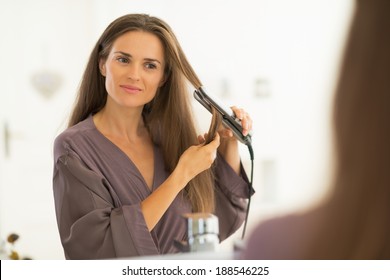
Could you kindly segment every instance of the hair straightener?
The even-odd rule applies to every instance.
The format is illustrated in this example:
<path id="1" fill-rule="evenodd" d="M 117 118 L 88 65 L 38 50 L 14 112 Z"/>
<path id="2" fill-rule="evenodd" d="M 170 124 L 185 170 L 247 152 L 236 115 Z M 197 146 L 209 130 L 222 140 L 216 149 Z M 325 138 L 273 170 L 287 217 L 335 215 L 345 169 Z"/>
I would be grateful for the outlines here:
<path id="1" fill-rule="evenodd" d="M 214 95 L 213 97 L 206 93 L 204 87 L 200 87 L 194 91 L 194 96 L 196 100 L 200 103 L 212 114 L 212 107 L 216 109 L 220 113 L 222 117 L 222 122 L 224 126 L 231 129 L 235 137 L 241 142 L 246 145 L 251 145 L 251 133 L 245 136 L 242 133 L 243 127 L 242 129 L 241 121 L 236 117 L 231 109 L 223 105 L 223 103 L 217 99 Z"/>
<path id="2" fill-rule="evenodd" d="M 254 154 L 251 143 L 251 139 L 252 135 L 251 132 L 245 136 L 242 133 L 243 129 L 240 120 L 235 116 L 233 110 L 225 106 L 224 106 L 222 102 L 217 100 L 217 97 L 213 96 L 213 97 L 206 93 L 204 87 L 200 87 L 197 89 L 195 89 L 194 94 L 195 99 L 200 103 L 211 113 L 213 107 L 222 117 L 222 124 L 226 127 L 231 129 L 234 135 L 239 141 L 247 146 L 249 150 L 251 162 L 251 174 L 250 178 L 249 187 L 248 203 L 245 221 L 242 235 L 242 239 L 244 238 L 248 219 L 249 210 L 250 208 L 251 196 L 254 192 L 252 185 L 253 181 L 253 172 L 254 158 Z"/>

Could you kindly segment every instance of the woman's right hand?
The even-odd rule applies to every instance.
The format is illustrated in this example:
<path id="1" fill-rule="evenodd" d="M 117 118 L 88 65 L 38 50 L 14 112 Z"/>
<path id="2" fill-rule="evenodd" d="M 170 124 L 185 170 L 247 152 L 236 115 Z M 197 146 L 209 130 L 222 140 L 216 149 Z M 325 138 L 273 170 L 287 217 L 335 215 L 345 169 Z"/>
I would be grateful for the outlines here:
<path id="1" fill-rule="evenodd" d="M 162 216 L 171 204 L 179 192 L 187 185 L 190 180 L 203 171 L 210 168 L 216 157 L 217 149 L 220 143 L 220 135 L 217 133 L 214 139 L 207 145 L 202 144 L 189 147 L 181 156 L 176 167 L 168 178 L 141 203 L 141 209 L 149 231 L 151 231 L 160 220 Z"/>
<path id="2" fill-rule="evenodd" d="M 209 144 L 205 145 L 202 144 L 189 147 L 181 156 L 179 160 L 178 164 L 175 170 L 176 171 L 183 176 L 183 180 L 185 180 L 185 185 L 198 174 L 210 168 L 216 157 L 217 152 L 220 142 L 220 137 L 218 133 L 216 133 L 215 137 Z"/>

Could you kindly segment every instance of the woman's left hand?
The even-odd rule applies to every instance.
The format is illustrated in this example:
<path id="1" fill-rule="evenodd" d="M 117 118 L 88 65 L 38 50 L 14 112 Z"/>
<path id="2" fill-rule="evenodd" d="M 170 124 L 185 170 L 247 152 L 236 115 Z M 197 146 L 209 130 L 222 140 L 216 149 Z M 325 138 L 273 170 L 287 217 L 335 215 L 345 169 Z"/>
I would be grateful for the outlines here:
<path id="1" fill-rule="evenodd" d="M 218 130 L 218 133 L 220 137 L 220 144 L 218 148 L 219 152 L 236 173 L 236 174 L 240 174 L 241 170 L 240 158 L 237 139 L 234 135 L 231 129 L 226 128 L 222 123 Z M 245 137 L 252 129 L 252 120 L 248 113 L 245 110 L 237 108 L 236 106 L 232 106 L 231 108 L 236 116 L 241 122 L 243 128 L 242 133 Z M 204 143 L 207 136 L 207 134 L 203 135 L 205 136 L 199 135 L 198 137 L 199 143 Z"/>
<path id="2" fill-rule="evenodd" d="M 249 134 L 249 133 L 252 129 L 252 120 L 250 116 L 244 109 L 238 108 L 235 106 L 230 107 L 233 111 L 237 119 L 238 118 L 241 122 L 241 124 L 243 128 L 242 134 L 245 136 Z M 229 139 L 234 137 L 233 133 L 231 129 L 227 128 L 223 125 L 221 125 L 218 131 L 222 139 L 225 138 Z"/>

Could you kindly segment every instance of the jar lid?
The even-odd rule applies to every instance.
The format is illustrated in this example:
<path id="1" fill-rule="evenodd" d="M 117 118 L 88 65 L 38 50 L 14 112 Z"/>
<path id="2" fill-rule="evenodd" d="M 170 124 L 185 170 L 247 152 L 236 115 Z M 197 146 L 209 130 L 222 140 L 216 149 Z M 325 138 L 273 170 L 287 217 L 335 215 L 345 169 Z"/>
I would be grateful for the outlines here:
<path id="1" fill-rule="evenodd" d="M 187 227 L 188 237 L 205 234 L 219 234 L 219 228 L 218 217 L 212 214 L 208 213 L 187 213 L 189 214 L 184 214 L 183 217 L 187 219 Z"/>

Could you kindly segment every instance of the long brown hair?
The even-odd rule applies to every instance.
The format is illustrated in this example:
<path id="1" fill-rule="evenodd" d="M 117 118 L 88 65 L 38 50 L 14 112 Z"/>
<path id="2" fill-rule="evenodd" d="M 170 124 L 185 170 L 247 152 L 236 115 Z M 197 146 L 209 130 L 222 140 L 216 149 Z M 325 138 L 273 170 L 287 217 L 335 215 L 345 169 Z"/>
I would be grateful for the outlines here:
<path id="1" fill-rule="evenodd" d="M 336 166 L 334 190 L 322 211 L 324 221 L 321 226 L 319 235 L 315 238 L 310 258 L 341 259 L 390 259 L 390 99 L 390 0 L 363 0 L 358 1 L 346 48 L 339 82 L 335 97 L 334 111 Z"/>
<path id="2" fill-rule="evenodd" d="M 167 169 L 171 172 L 176 166 L 181 155 L 189 146 L 197 144 L 197 135 L 191 108 L 189 88 L 188 81 L 196 88 L 201 87 L 201 82 L 188 61 L 176 37 L 171 29 L 165 22 L 158 18 L 143 14 L 128 14 L 113 21 L 102 34 L 92 51 L 83 76 L 74 108 L 68 125 L 72 126 L 85 119 L 91 114 L 95 114 L 104 107 L 107 99 L 104 79 L 99 70 L 99 61 L 104 61 L 107 57 L 115 40 L 120 36 L 129 31 L 143 31 L 152 33 L 160 39 L 164 47 L 166 66 L 164 70 L 165 82 L 159 89 L 154 99 L 144 106 L 143 116 L 153 141 L 161 147 Z M 203 172 L 191 180 L 186 188 L 188 197 L 192 204 L 193 212 L 212 212 L 214 208 L 214 177 L 212 168 Z M 214 134 L 215 131 L 209 133 Z"/>

